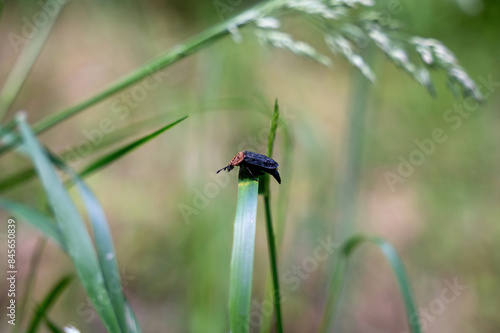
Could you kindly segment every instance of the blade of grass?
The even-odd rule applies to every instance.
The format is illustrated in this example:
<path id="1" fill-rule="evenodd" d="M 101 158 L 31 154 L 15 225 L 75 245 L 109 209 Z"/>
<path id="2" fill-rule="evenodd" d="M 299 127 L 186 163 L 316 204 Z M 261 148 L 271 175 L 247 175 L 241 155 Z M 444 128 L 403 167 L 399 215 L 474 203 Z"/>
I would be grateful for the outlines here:
<path id="1" fill-rule="evenodd" d="M 45 246 L 47 242 L 46 238 L 38 238 L 37 243 L 34 250 L 30 261 L 30 265 L 28 275 L 28 279 L 25 283 L 24 293 L 20 305 L 19 310 L 17 314 L 17 320 L 18 324 L 13 327 L 12 333 L 16 333 L 23 324 L 26 307 L 31 296 L 34 288 L 35 283 L 35 279 L 37 275 L 40 262 Z"/>
<path id="2" fill-rule="evenodd" d="M 412 333 L 421 333 L 421 329 L 418 321 L 410 319 L 418 314 L 413 299 L 409 282 L 403 265 L 396 251 L 391 244 L 379 237 L 369 237 L 362 235 L 355 235 L 344 242 L 341 248 L 341 253 L 335 268 L 335 272 L 331 283 L 323 316 L 321 327 L 319 333 L 326 333 L 330 331 L 335 317 L 338 306 L 338 301 L 341 292 L 349 258 L 358 247 L 364 243 L 371 243 L 379 247 L 388 261 L 395 275 L 405 306 L 409 326 Z"/>
<path id="3" fill-rule="evenodd" d="M 37 229 L 42 232 L 43 235 L 51 240 L 62 249 L 67 252 L 67 250 L 64 239 L 58 226 L 51 216 L 49 216 L 44 213 L 29 206 L 11 201 L 6 199 L 0 198 L 0 208 L 1 208 L 9 212 L 13 215 L 27 222 Z"/>
<path id="4" fill-rule="evenodd" d="M 32 178 L 36 175 L 36 173 L 35 169 L 31 167 L 32 168 L 27 168 L 21 171 L 9 176 L 2 180 L 0 180 L 0 193 L 5 191 L 25 182 Z"/>
<path id="5" fill-rule="evenodd" d="M 235 222 L 234 227 L 233 246 L 230 273 L 229 300 L 230 322 L 231 333 L 244 333 L 249 331 L 249 318 L 251 299 L 254 250 L 255 241 L 256 221 L 258 190 L 258 182 L 253 179 L 245 169 L 240 167 L 238 186 L 238 195 Z"/>
<path id="6" fill-rule="evenodd" d="M 257 18 L 262 16 L 276 8 L 282 6 L 283 0 L 272 0 L 259 3 L 240 14 L 205 30 L 161 55 L 149 63 L 130 73 L 110 86 L 94 96 L 72 107 L 55 113 L 43 119 L 33 126 L 34 131 L 38 134 L 43 132 L 78 113 L 104 100 L 122 90 L 136 83 L 158 71 L 169 66 L 194 53 L 202 49 L 218 40 L 230 34 L 234 29 L 242 27 L 252 22 Z M 8 151 L 18 144 L 19 140 L 15 141 L 1 148 L 0 149 L 0 154 L 4 153 Z"/>
<path id="7" fill-rule="evenodd" d="M 30 41 L 26 44 L 9 74 L 0 93 L 0 122 L 2 122 L 10 107 L 17 96 L 20 90 L 47 40 L 58 17 L 66 2 L 58 3 L 58 5 L 53 14 L 49 15 L 48 21 Z M 1 16 L 2 5 L 0 2 L 0 14 Z"/>
<path id="8" fill-rule="evenodd" d="M 129 331 L 125 306 L 125 299 L 123 292 L 122 283 L 116 258 L 116 253 L 113 244 L 113 242 L 106 216 L 103 209 L 95 195 L 91 190 L 78 176 L 75 172 L 54 155 L 50 153 L 49 154 L 54 164 L 60 168 L 70 176 L 73 182 L 77 187 L 84 203 L 91 223 L 97 250 L 97 255 L 103 275 L 105 285 L 120 326 L 123 332 Z M 138 327 L 136 322 L 133 326 Z"/>
<path id="9" fill-rule="evenodd" d="M 22 138 L 34 164 L 58 223 L 64 242 L 67 246 L 67 251 L 74 264 L 79 277 L 98 313 L 109 331 L 114 332 L 120 332 L 120 328 L 103 281 L 103 275 L 91 240 L 87 232 L 84 222 L 77 209 L 46 155 L 44 150 L 27 124 L 22 115 L 16 117 Z"/>
<path id="10" fill-rule="evenodd" d="M 282 321 L 280 291 L 277 258 L 277 252 L 274 232 L 273 227 L 272 216 L 270 204 L 270 176 L 265 173 L 264 180 L 264 193 L 263 198 L 265 207 L 266 225 L 266 230 L 270 263 L 273 290 L 272 292 L 272 296 L 276 318 L 276 328 L 278 333 L 283 333 L 283 328 Z M 271 123 L 271 126 L 268 138 L 268 147 L 267 156 L 272 157 L 274 144 L 279 117 L 279 110 L 278 101 L 276 98 L 275 102 L 273 115 Z M 263 324 L 270 325 L 270 320 L 266 320 Z M 266 327 L 262 327 L 263 330 L 266 330 Z"/>
<path id="11" fill-rule="evenodd" d="M 26 333 L 32 333 L 36 332 L 40 322 L 44 319 L 51 307 L 59 297 L 60 295 L 73 279 L 69 276 L 65 276 L 54 286 L 44 299 L 42 303 L 36 307 L 34 316 L 28 329 Z"/>
<path id="12" fill-rule="evenodd" d="M 124 128 L 120 130 L 115 131 L 107 140 L 103 140 L 101 144 L 95 147 L 91 152 L 94 153 L 104 148 L 114 144 L 134 134 L 148 125 L 157 125 L 159 121 L 164 115 L 160 117 L 152 117 L 152 118 Z M 0 180 L 0 193 L 10 189 L 25 182 L 34 177 L 36 173 L 33 166 L 9 176 L 2 180 Z M 72 147 L 67 153 L 63 154 L 62 159 L 65 162 L 71 154 L 77 147 Z M 166 125 L 172 127 L 177 123 Z M 91 141 L 84 141 L 93 145 Z M 90 165 L 84 168 L 84 169 L 90 167 Z M 147 140 L 143 142 L 144 144 Z"/>
<path id="13" fill-rule="evenodd" d="M 185 116 L 163 127 L 158 130 L 135 141 L 113 152 L 102 157 L 91 163 L 87 166 L 79 173 L 81 177 L 85 177 L 93 172 L 106 166 L 133 150 L 171 128 L 186 119 L 189 116 Z"/>

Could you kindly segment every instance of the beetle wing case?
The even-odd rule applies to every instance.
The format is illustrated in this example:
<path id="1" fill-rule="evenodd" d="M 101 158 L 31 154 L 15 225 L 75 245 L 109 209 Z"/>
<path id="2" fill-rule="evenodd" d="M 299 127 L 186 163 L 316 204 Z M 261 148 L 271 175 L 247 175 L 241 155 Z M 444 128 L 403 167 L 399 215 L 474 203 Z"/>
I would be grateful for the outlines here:
<path id="1" fill-rule="evenodd" d="M 264 155 L 248 151 L 244 151 L 244 161 L 247 165 L 252 166 L 258 166 L 267 169 L 275 169 L 278 167 L 278 163 L 272 159 Z"/>

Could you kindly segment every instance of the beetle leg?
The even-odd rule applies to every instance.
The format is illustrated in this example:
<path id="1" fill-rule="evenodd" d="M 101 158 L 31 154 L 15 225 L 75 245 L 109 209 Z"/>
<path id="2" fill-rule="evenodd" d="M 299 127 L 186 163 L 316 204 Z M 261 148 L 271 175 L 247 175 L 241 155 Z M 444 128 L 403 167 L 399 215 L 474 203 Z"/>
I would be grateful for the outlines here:
<path id="1" fill-rule="evenodd" d="M 247 170 L 254 180 L 258 181 L 258 180 L 251 171 L 250 168 L 242 164 L 242 166 L 246 168 L 246 170 Z"/>

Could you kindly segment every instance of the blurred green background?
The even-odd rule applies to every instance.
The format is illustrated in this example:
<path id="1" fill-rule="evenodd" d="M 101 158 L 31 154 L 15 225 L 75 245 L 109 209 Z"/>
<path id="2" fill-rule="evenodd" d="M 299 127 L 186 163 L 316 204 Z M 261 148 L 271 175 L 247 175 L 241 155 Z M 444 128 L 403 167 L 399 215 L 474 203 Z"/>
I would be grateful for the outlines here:
<path id="1" fill-rule="evenodd" d="M 343 58 L 335 58 L 332 71 L 282 51 L 261 46 L 242 29 L 243 39 L 238 45 L 229 37 L 161 72 L 156 86 L 131 103 L 132 87 L 40 136 L 44 144 L 61 153 L 79 145 L 107 119 L 113 124 L 107 136 L 117 135 L 122 127 L 156 116 L 143 127 L 145 134 L 188 113 L 192 117 L 88 180 L 106 210 L 112 230 L 125 290 L 144 332 L 229 332 L 227 301 L 229 269 L 238 174 L 214 174 L 242 149 L 265 153 L 273 101 L 278 97 L 283 119 L 291 132 L 291 152 L 286 154 L 283 126 L 278 131 L 275 153 L 285 184 L 272 183 L 273 203 L 285 208 L 285 223 L 279 261 L 284 296 L 283 315 L 286 332 L 310 332 L 318 328 L 334 256 L 328 258 L 298 280 L 294 267 L 303 266 L 321 244 L 320 240 L 339 240 L 338 191 L 343 163 L 347 114 L 358 75 Z M 456 54 L 461 64 L 477 82 L 494 81 L 482 108 L 451 122 L 442 117 L 456 105 L 464 105 L 446 87 L 444 76 L 434 75 L 438 98 L 434 98 L 377 52 L 371 57 L 378 81 L 369 87 L 368 102 L 355 230 L 384 237 L 398 249 L 408 271 L 425 332 L 497 332 L 500 327 L 499 301 L 500 281 L 500 153 L 500 115 L 498 111 L 500 79 L 500 2 L 479 0 L 379 2 L 391 18 L 402 22 L 404 32 L 439 39 Z M 27 110 L 30 123 L 91 96 L 115 80 L 192 35 L 249 7 L 253 1 L 102 1 L 68 2 L 12 109 Z M 352 264 L 336 328 L 340 332 L 408 332 L 403 304 L 393 276 L 381 253 L 368 246 L 361 248 Z M 51 311 L 51 318 L 62 325 L 72 324 L 85 332 L 104 332 L 104 328 L 93 311 L 78 281 L 73 283 Z M 31 1 L 6 2 L 0 21 L 0 82 L 4 81 L 18 56 L 7 35 L 12 32 L 19 34 L 26 19 L 41 9 Z M 35 286 L 34 300 L 44 296 L 57 279 L 74 269 L 66 256 L 50 243 L 45 250 Z M 401 158 L 407 159 L 418 147 L 415 141 L 430 139 L 435 129 L 442 129 L 446 136 L 404 182 L 391 186 L 386 179 L 388 172 L 397 173 Z M 259 207 L 256 244 L 253 315 L 259 322 L 268 266 L 263 212 Z M 39 233 L 21 223 L 18 234 L 19 283 L 22 290 Z M 1 195 L 42 207 L 45 198 L 38 180 L 33 180 Z M 11 152 L 0 160 L 1 179 L 29 165 L 27 160 Z M 293 20 L 289 22 L 290 31 L 322 49 L 322 39 Z M 1 230 L 2 252 L 6 251 L 6 230 Z M 77 169 L 85 164 L 79 159 L 70 165 Z M 10 329 L 2 318 L 0 332 Z M 7 298 L 2 291 L 0 304 L 3 309 Z M 390 12 L 393 4 L 399 5 L 397 13 Z M 2 222 L 9 216 L 0 211 Z M 465 288 L 450 288 L 457 283 Z"/>

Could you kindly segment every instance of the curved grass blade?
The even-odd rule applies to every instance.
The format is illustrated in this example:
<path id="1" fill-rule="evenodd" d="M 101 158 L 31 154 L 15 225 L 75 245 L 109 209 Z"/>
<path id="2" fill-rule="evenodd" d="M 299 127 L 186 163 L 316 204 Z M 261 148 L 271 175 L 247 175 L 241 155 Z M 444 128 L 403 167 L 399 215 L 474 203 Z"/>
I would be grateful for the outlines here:
<path id="1" fill-rule="evenodd" d="M 41 51 L 61 11 L 64 7 L 66 2 L 61 3 L 57 2 L 56 9 L 49 17 L 48 22 L 40 30 L 26 45 L 22 50 L 17 60 L 8 76 L 0 93 L 0 122 L 2 121 L 19 92 Z M 0 16 L 3 6 L 3 0 L 0 4 Z M 17 46 L 12 46 L 17 50 Z"/>
<path id="2" fill-rule="evenodd" d="M 326 333 L 330 331 L 337 309 L 338 301 L 343 284 L 344 277 L 347 267 L 348 260 L 354 251 L 363 243 L 371 243 L 379 247 L 385 256 L 394 272 L 405 306 L 408 321 L 411 333 L 420 333 L 422 332 L 418 321 L 410 319 L 418 314 L 413 299 L 409 282 L 403 265 L 396 251 L 391 244 L 379 237 L 369 237 L 362 235 L 354 235 L 342 244 L 340 256 L 338 259 L 328 295 L 327 301 L 323 315 L 323 320 L 319 333 Z"/>
<path id="3" fill-rule="evenodd" d="M 97 255 L 102 273 L 104 278 L 104 282 L 115 313 L 121 328 L 123 332 L 128 332 L 127 315 L 125 307 L 125 298 L 123 292 L 122 283 L 116 258 L 116 253 L 114 248 L 111 234 L 105 213 L 95 195 L 91 190 L 78 176 L 75 172 L 54 155 L 49 153 L 52 161 L 70 176 L 74 184 L 76 184 L 87 211 L 91 223 L 97 250 Z M 137 321 L 132 326 L 138 327 Z"/>
<path id="4" fill-rule="evenodd" d="M 51 307 L 55 302 L 66 287 L 67 287 L 73 278 L 69 276 L 65 276 L 54 286 L 44 299 L 42 303 L 36 307 L 34 316 L 28 329 L 26 333 L 32 333 L 36 332 L 38 327 L 40 323 L 46 316 Z"/>
<path id="5" fill-rule="evenodd" d="M 135 141 L 111 153 L 106 155 L 91 163 L 87 166 L 79 173 L 81 177 L 84 177 L 95 171 L 104 167 L 130 152 L 145 143 L 152 139 L 186 119 L 189 116 L 187 115 L 163 127 L 158 130 Z"/>
<path id="6" fill-rule="evenodd" d="M 251 299 L 252 279 L 256 224 L 258 189 L 258 181 L 254 180 L 244 168 L 240 167 L 238 186 L 238 195 L 234 231 L 232 256 L 231 261 L 229 295 L 230 327 L 232 333 L 245 333 L 249 331 L 249 318 Z"/>
<path id="7" fill-rule="evenodd" d="M 83 220 L 52 165 L 44 150 L 27 124 L 23 116 L 17 116 L 16 120 L 27 151 L 32 159 L 47 196 L 48 200 L 56 218 L 64 242 L 67 246 L 67 251 L 74 264 L 79 277 L 98 313 L 109 331 L 116 332 L 121 331 L 108 294 L 103 281 L 103 275 L 94 249 Z"/>
<path id="8" fill-rule="evenodd" d="M 67 252 L 67 250 L 64 239 L 56 222 L 53 218 L 40 211 L 29 206 L 11 201 L 7 199 L 0 198 L 0 208 L 9 212 L 13 215 L 23 220 L 42 232 L 43 235 L 51 240 L 62 249 Z"/>

